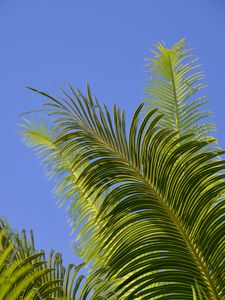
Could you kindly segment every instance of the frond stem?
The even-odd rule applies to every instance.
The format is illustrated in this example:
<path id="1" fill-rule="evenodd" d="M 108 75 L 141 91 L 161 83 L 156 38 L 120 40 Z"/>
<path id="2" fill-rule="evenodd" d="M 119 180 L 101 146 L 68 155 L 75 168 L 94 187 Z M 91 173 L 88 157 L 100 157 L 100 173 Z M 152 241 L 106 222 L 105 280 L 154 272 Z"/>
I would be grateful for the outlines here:
<path id="1" fill-rule="evenodd" d="M 178 102 L 177 104 L 178 100 L 176 89 L 176 85 L 174 77 L 173 69 L 172 65 L 171 56 L 170 52 L 168 52 L 169 65 L 171 76 L 171 82 L 173 90 L 174 100 L 175 116 L 175 120 L 178 133 L 178 137 L 180 137 L 181 132 L 180 132 L 179 115 Z"/>

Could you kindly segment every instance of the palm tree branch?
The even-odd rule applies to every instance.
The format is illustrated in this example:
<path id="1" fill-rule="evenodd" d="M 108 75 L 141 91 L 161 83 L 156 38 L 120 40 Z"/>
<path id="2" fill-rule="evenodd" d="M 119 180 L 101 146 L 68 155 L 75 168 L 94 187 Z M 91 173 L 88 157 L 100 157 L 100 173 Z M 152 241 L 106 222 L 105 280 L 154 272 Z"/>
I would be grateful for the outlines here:
<path id="1" fill-rule="evenodd" d="M 210 116 L 209 112 L 202 113 L 196 109 L 207 103 L 205 102 L 198 102 L 197 108 L 194 104 L 196 101 L 194 97 L 196 93 L 205 87 L 203 80 L 203 72 L 197 71 L 200 65 L 196 65 L 197 58 L 191 54 L 191 49 L 188 48 L 183 39 L 169 49 L 163 44 L 159 42 L 156 46 L 156 50 L 152 51 L 155 55 L 155 57 L 147 60 L 151 62 L 147 66 L 150 70 L 153 76 L 149 80 L 145 90 L 147 95 L 145 102 L 150 104 L 150 107 L 155 106 L 159 108 L 159 112 L 163 113 L 164 117 L 160 122 L 163 127 L 169 126 L 178 132 L 178 136 L 188 131 L 195 133 L 193 125 L 199 125 L 204 134 L 197 136 L 194 138 L 201 139 L 207 138 L 208 133 L 215 131 L 215 124 L 204 124 L 199 121 Z M 147 106 L 145 111 L 149 111 L 149 106 Z M 193 119 L 193 115 L 196 115 L 196 119 Z M 190 124 L 187 126 L 184 124 Z"/>
<path id="2" fill-rule="evenodd" d="M 178 243 L 180 242 L 183 250 L 189 259 L 184 260 L 187 266 L 191 260 L 197 274 L 200 269 L 200 277 L 207 286 L 210 297 L 218 298 L 217 288 L 221 289 L 221 283 L 214 284 L 211 273 L 215 274 L 211 257 L 210 270 L 204 265 L 209 258 L 209 254 L 197 241 L 199 234 L 207 231 L 203 228 L 199 229 L 199 226 L 193 227 L 190 222 L 198 211 L 202 211 L 199 217 L 199 225 L 203 220 L 203 213 L 206 218 L 211 210 L 217 211 L 218 206 L 215 201 L 224 190 L 224 182 L 221 178 L 217 178 L 215 174 L 220 171 L 224 170 L 224 161 L 209 161 L 214 157 L 218 156 L 219 152 L 207 156 L 201 149 L 206 146 L 209 142 L 184 142 L 189 136 L 173 139 L 177 132 L 158 128 L 156 122 L 145 130 L 144 125 L 138 135 L 138 119 L 142 106 L 137 109 L 132 122 L 128 142 L 125 136 L 120 112 L 114 108 L 114 128 L 108 125 L 111 121 L 102 125 L 94 106 L 96 105 L 99 113 L 109 118 L 108 114 L 103 111 L 98 104 L 78 93 L 75 98 L 79 100 L 77 104 L 78 112 L 72 112 L 57 103 L 57 109 L 52 113 L 56 115 L 64 115 L 62 120 L 59 116 L 55 121 L 56 125 L 55 129 L 60 131 L 56 144 L 65 145 L 65 151 L 78 152 L 74 167 L 89 162 L 80 175 L 78 181 L 82 183 L 88 192 L 100 187 L 115 187 L 103 201 L 99 217 L 103 214 L 107 221 L 106 226 L 102 226 L 106 231 L 113 233 L 108 240 L 108 234 L 101 236 L 105 243 L 111 246 L 115 255 L 120 255 L 120 251 L 110 243 L 112 236 L 119 236 L 114 231 L 115 220 L 120 216 L 122 224 L 127 216 L 112 213 L 116 209 L 120 212 L 118 208 L 126 199 L 123 192 L 115 194 L 119 184 L 122 191 L 131 185 L 131 194 L 127 194 L 134 201 L 127 211 L 138 215 L 141 208 L 136 200 L 141 190 L 145 190 L 145 196 L 150 202 L 156 215 L 149 222 L 155 226 L 160 226 L 161 230 L 168 232 L 170 226 L 174 233 L 170 238 Z M 188 202 L 194 204 L 189 208 L 186 204 L 186 217 L 180 206 L 184 200 L 182 193 L 186 195 Z M 220 250 L 216 249 L 219 261 L 223 258 Z M 134 197 L 132 193 L 136 188 L 138 192 Z M 159 222 L 160 218 L 165 220 L 165 225 Z M 210 220 L 216 220 L 217 213 L 215 217 L 211 215 Z M 208 182 L 212 182 L 210 186 L 205 190 Z M 150 250 L 154 246 L 148 244 Z M 179 144 L 182 139 L 185 144 Z M 179 184 L 175 185 L 175 178 Z M 217 228 L 221 228 L 220 221 Z M 131 218 L 129 225 L 134 221 Z M 132 277 L 138 276 L 135 272 Z M 106 137 L 110 133 L 111 138 Z M 122 136 L 125 140 L 122 144 Z M 163 184 L 166 179 L 167 185 Z M 112 206 L 113 201 L 116 207 Z"/>

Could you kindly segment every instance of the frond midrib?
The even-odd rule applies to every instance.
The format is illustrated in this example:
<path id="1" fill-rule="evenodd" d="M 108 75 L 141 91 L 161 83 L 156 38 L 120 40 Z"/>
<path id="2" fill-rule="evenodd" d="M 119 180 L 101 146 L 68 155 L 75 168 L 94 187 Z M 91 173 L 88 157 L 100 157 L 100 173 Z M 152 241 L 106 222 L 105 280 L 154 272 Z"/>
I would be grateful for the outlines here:
<path id="1" fill-rule="evenodd" d="M 179 114 L 178 99 L 177 94 L 175 81 L 174 76 L 172 64 L 171 58 L 171 54 L 169 50 L 168 51 L 169 65 L 171 77 L 171 81 L 173 90 L 174 101 L 175 115 L 175 119 L 178 135 L 179 138 L 181 134 L 180 129 L 180 121 Z"/>

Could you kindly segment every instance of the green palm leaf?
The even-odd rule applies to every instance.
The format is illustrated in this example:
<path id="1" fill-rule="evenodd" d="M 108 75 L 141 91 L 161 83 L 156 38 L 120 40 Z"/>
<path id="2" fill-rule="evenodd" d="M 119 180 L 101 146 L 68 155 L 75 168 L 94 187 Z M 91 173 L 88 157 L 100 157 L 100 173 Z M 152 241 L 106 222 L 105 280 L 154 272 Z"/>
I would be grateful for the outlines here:
<path id="1" fill-rule="evenodd" d="M 96 237 L 96 233 L 103 224 L 96 221 L 100 206 L 103 200 L 103 195 L 97 197 L 97 191 L 91 194 L 86 192 L 82 184 L 78 183 L 78 178 L 83 168 L 74 169 L 74 159 L 77 153 L 68 151 L 62 151 L 62 146 L 55 143 L 56 136 L 57 136 L 53 129 L 50 130 L 42 119 L 39 123 L 34 120 L 32 124 L 29 120 L 25 120 L 26 123 L 22 125 L 20 133 L 23 137 L 24 142 L 30 147 L 35 147 L 38 157 L 41 157 L 43 165 L 49 178 L 54 178 L 56 182 L 54 190 L 54 193 L 60 205 L 67 203 L 68 207 L 69 222 L 73 229 L 72 232 L 77 234 L 76 240 L 74 244 L 76 253 L 88 262 L 93 262 L 99 246 L 98 240 Z"/>
<path id="2" fill-rule="evenodd" d="M 44 254 L 40 252 L 28 255 L 25 255 L 25 251 L 22 249 L 16 249 L 10 241 L 6 243 L 6 239 L 5 235 L 4 230 L 1 230 L 0 233 L 1 244 L 4 244 L 4 247 L 1 247 L 0 262 L 0 299 L 4 300 L 8 299 L 12 300 L 25 299 L 42 299 L 39 297 L 37 298 L 38 294 L 41 296 L 45 293 L 48 297 L 48 299 L 53 299 L 51 295 L 54 290 L 58 292 L 62 291 L 60 284 L 60 280 L 52 280 L 47 283 L 43 280 L 52 270 L 51 268 L 45 267 L 45 262 L 42 258 Z"/>
<path id="3" fill-rule="evenodd" d="M 110 299 L 114 287 L 116 283 L 115 280 L 111 281 L 105 279 L 105 269 L 98 269 L 89 276 L 85 276 L 79 272 L 85 264 L 81 264 L 77 266 L 70 264 L 67 269 L 63 265 L 62 256 L 59 252 L 54 255 L 54 251 L 52 250 L 47 261 L 43 251 L 39 252 L 35 249 L 33 235 L 31 231 L 31 239 L 27 238 L 26 232 L 22 230 L 22 236 L 12 230 L 5 222 L 1 222 L 0 231 L 0 300 L 36 299 L 38 300 L 49 299 L 69 300 L 106 299 Z"/>
<path id="4" fill-rule="evenodd" d="M 193 300 L 199 300 L 197 299 L 204 300 L 209 300 L 209 299 L 205 294 L 203 290 L 202 292 L 202 290 L 196 283 L 196 286 L 194 287 L 192 287 L 193 295 Z"/>
<path id="5" fill-rule="evenodd" d="M 209 133 L 216 130 L 214 124 L 204 122 L 204 119 L 210 116 L 209 112 L 204 110 L 200 111 L 199 110 L 207 101 L 205 96 L 199 92 L 205 87 L 203 80 L 204 76 L 202 71 L 199 71 L 199 67 L 196 63 L 198 59 L 191 53 L 191 49 L 187 46 L 184 39 L 175 44 L 171 49 L 167 48 L 165 44 L 161 43 L 156 44 L 156 49 L 152 51 L 156 57 L 148 59 L 149 63 L 147 66 L 152 76 L 149 80 L 145 90 L 147 95 L 146 101 L 147 105 L 146 109 L 149 110 L 153 105 L 159 108 L 159 113 L 163 113 L 164 117 L 160 122 L 163 127 L 174 128 L 178 133 L 180 135 L 186 132 L 193 133 L 197 139 L 205 139 Z"/>
<path id="6" fill-rule="evenodd" d="M 100 221 L 104 220 L 105 224 L 99 232 L 105 264 L 109 266 L 108 278 L 126 278 L 118 288 L 119 299 L 193 299 L 192 287 L 197 283 L 209 299 L 221 299 L 225 298 L 224 281 L 225 277 L 224 266 L 224 199 L 220 199 L 225 187 L 224 176 L 225 162 L 217 157 L 224 152 L 204 149 L 210 142 L 190 140 L 190 134 L 180 136 L 172 129 L 161 128 L 159 122 L 161 118 L 155 110 L 150 111 L 144 119 L 140 120 L 141 105 L 135 112 L 127 138 L 124 115 L 115 107 L 113 120 L 105 106 L 102 110 L 96 99 L 92 99 L 89 88 L 86 97 L 73 90 L 74 100 L 70 97 L 65 101 L 59 100 L 40 92 L 51 99 L 47 104 L 52 110 L 55 126 L 54 131 L 59 133 L 55 143 L 68 153 L 76 153 L 73 165 L 75 170 L 84 167 L 77 181 L 84 187 L 86 192 L 90 194 L 97 190 L 103 193 L 110 188 L 110 191 L 101 205 L 98 217 Z"/>

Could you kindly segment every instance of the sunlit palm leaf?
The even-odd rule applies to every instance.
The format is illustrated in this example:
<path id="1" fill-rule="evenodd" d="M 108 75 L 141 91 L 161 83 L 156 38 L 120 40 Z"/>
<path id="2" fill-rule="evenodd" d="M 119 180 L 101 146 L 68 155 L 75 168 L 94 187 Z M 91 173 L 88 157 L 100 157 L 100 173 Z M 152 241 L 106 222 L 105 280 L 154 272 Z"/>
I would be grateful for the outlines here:
<path id="1" fill-rule="evenodd" d="M 156 57 L 148 59 L 149 63 L 147 66 L 152 76 L 149 80 L 145 90 L 148 95 L 146 99 L 147 105 L 147 111 L 153 105 L 159 108 L 160 113 L 161 113 L 165 116 L 160 122 L 163 127 L 173 128 L 177 131 L 179 135 L 188 132 L 195 133 L 195 139 L 205 139 L 210 132 L 215 131 L 215 125 L 204 121 L 210 114 L 208 111 L 199 110 L 206 102 L 206 96 L 199 95 L 199 91 L 205 87 L 203 80 L 203 72 L 199 70 L 199 65 L 196 64 L 197 58 L 191 53 L 191 49 L 187 46 L 184 39 L 175 44 L 172 48 L 167 48 L 165 44 L 161 43 L 156 44 L 154 52 L 155 56 Z"/>
<path id="2" fill-rule="evenodd" d="M 61 101 L 50 97 L 51 101 L 47 105 L 51 108 L 54 115 L 55 129 L 58 133 L 56 143 L 67 153 L 75 153 L 74 168 L 84 168 L 78 179 L 78 183 L 84 187 L 86 192 L 91 193 L 101 188 L 102 193 L 110 187 L 111 191 L 104 200 L 100 209 L 99 218 L 107 223 L 99 231 L 99 237 L 104 244 L 103 248 L 105 263 L 110 266 L 108 278 L 121 277 L 127 279 L 118 287 L 119 299 L 155 299 L 193 299 L 192 287 L 197 283 L 209 299 L 221 299 L 225 296 L 224 283 L 225 276 L 224 267 L 224 200 L 220 198 L 225 189 L 224 174 L 225 164 L 223 160 L 213 159 L 224 152 L 207 151 L 203 148 L 208 145 L 208 141 L 190 141 L 190 135 L 186 135 L 176 138 L 177 134 L 173 129 L 162 129 L 157 123 L 160 119 L 155 111 L 150 111 L 144 120 L 140 121 L 141 105 L 134 115 L 127 138 L 124 117 L 116 107 L 113 120 L 106 109 L 102 110 L 96 99 L 92 99 L 88 88 L 87 99 L 78 91 L 72 93 L 77 96 L 73 100 Z"/>
<path id="3" fill-rule="evenodd" d="M 0 299 L 3 300 L 10 299 L 8 300 L 29 299 L 39 299 L 45 294 L 49 299 L 53 299 L 51 296 L 53 291 L 61 292 L 62 294 L 62 289 L 60 284 L 60 280 L 52 280 L 47 282 L 43 279 L 53 270 L 45 266 L 45 262 L 43 259 L 43 253 L 36 253 L 28 255 L 24 255 L 23 249 L 16 249 L 12 243 L 6 241 L 4 230 L 1 230 L 0 232 L 1 244 L 5 247 L 1 247 L 0 260 Z M 24 256 L 23 259 L 19 257 Z M 39 294 L 40 297 L 36 298 Z"/>
<path id="4" fill-rule="evenodd" d="M 63 266 L 62 255 L 59 253 L 54 254 L 52 250 L 47 260 L 44 252 L 37 252 L 34 246 L 33 233 L 30 240 L 27 236 L 25 231 L 22 232 L 22 236 L 11 230 L 9 226 L 2 222 L 0 228 L 0 300 L 16 300 L 21 299 L 25 300 L 32 299 L 42 300 L 45 299 L 74 300 L 101 299 L 116 299 L 109 296 L 111 295 L 116 282 L 107 280 L 104 275 L 106 270 L 102 269 L 97 270 L 90 276 L 84 276 L 80 272 L 85 264 L 78 265 L 70 264 L 67 269 Z"/>
<path id="5" fill-rule="evenodd" d="M 53 129 L 51 131 L 42 120 L 39 123 L 35 121 L 31 122 L 26 119 L 26 124 L 23 124 L 20 133 L 23 137 L 26 144 L 31 147 L 35 147 L 38 157 L 42 158 L 43 165 L 49 177 L 53 177 L 55 179 L 56 183 L 54 191 L 60 205 L 66 203 L 68 206 L 69 222 L 77 236 L 74 244 L 76 253 L 88 262 L 93 262 L 93 259 L 96 260 L 96 255 L 98 252 L 99 243 L 96 237 L 96 232 L 99 231 L 99 226 L 102 226 L 102 222 L 98 223 L 96 219 L 101 204 L 103 199 L 103 195 L 97 196 L 97 190 L 91 194 L 85 191 L 84 187 L 79 183 L 78 185 L 78 178 L 82 170 L 81 168 L 74 169 L 74 160 L 77 154 L 66 151 L 62 151 L 62 146 L 55 143 L 56 135 Z"/>

